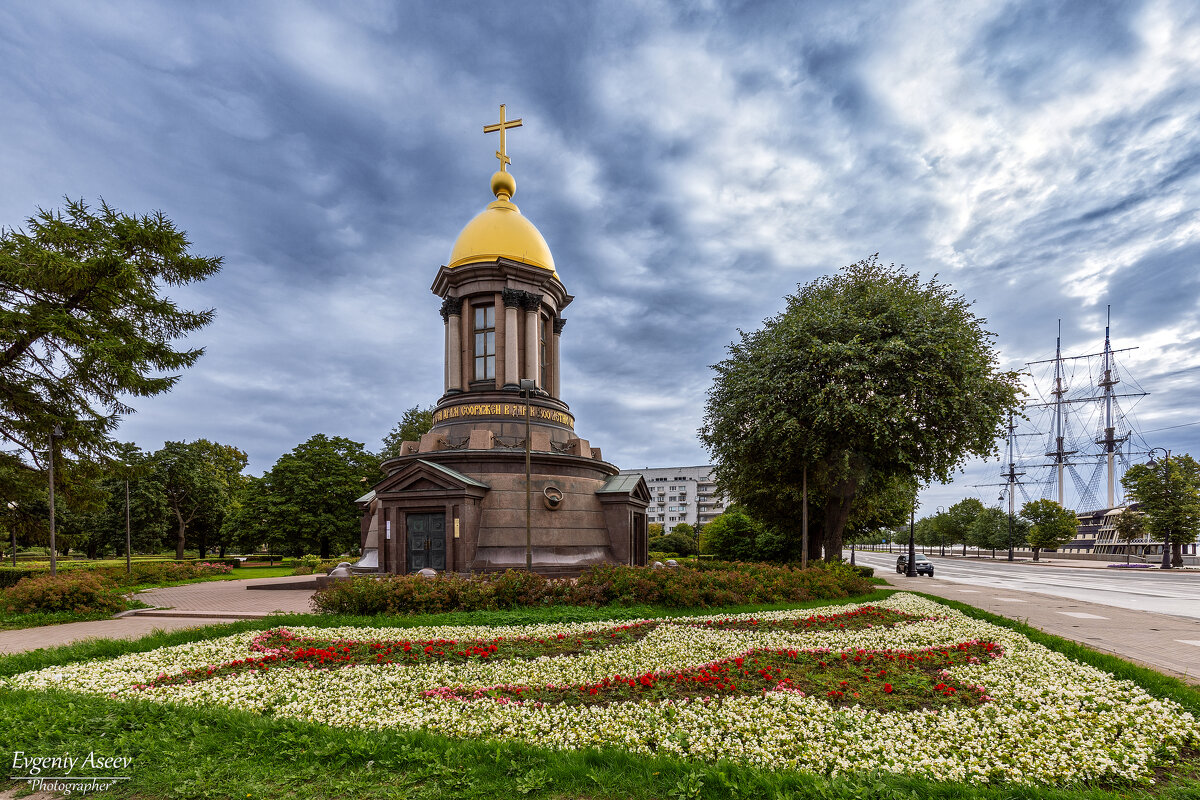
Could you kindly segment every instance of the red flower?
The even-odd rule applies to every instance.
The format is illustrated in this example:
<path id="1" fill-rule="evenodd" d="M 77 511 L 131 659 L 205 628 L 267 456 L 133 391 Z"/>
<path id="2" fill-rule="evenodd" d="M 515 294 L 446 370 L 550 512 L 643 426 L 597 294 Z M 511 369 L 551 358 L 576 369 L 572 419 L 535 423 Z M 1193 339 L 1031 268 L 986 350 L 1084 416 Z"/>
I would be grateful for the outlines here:
<path id="1" fill-rule="evenodd" d="M 893 693 L 893 686 L 889 683 L 884 683 L 884 692 L 888 694 Z"/>

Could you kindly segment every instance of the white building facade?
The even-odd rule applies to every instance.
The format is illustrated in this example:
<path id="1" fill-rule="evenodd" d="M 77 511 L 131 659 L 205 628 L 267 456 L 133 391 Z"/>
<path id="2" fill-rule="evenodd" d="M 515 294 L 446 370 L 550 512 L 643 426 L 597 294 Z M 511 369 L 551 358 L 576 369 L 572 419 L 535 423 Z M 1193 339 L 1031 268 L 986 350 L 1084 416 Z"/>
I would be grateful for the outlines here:
<path id="1" fill-rule="evenodd" d="M 725 510 L 724 500 L 719 496 L 710 465 L 676 467 L 650 468 L 635 470 L 621 470 L 622 474 L 637 474 L 643 477 L 649 489 L 651 498 L 647 512 L 647 522 L 663 524 L 665 534 L 681 523 L 686 523 L 694 527 L 705 525 Z"/>

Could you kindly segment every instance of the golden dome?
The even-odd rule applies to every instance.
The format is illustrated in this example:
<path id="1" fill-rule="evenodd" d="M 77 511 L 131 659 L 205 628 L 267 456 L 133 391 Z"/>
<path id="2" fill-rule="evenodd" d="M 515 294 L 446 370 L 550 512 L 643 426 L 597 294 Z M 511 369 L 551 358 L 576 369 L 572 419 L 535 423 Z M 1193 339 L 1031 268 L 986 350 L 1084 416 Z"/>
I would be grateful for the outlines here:
<path id="1" fill-rule="evenodd" d="M 451 252 L 447 266 L 453 268 L 464 264 L 489 261 L 502 257 L 555 272 L 553 257 L 543 237 L 533 224 L 523 216 L 511 199 L 515 189 L 515 180 L 511 174 L 502 171 L 492 175 L 491 188 L 497 198 L 465 226 L 457 238 Z"/>

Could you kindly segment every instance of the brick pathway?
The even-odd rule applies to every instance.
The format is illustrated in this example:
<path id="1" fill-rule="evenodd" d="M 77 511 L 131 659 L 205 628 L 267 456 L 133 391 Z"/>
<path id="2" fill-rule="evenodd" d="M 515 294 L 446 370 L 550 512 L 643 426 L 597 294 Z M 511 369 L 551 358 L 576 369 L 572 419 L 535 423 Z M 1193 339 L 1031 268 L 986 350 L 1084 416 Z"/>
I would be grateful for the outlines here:
<path id="1" fill-rule="evenodd" d="M 1082 643 L 1093 649 L 1109 653 L 1177 677 L 1194 685 L 1200 685 L 1200 620 L 1142 611 L 1130 610 L 1030 592 L 931 581 L 927 579 L 886 574 L 882 576 L 893 586 L 922 592 L 954 600 L 1023 622 L 1046 632 Z"/>
<path id="2" fill-rule="evenodd" d="M 57 646 L 92 638 L 133 639 L 160 630 L 173 630 L 228 622 L 232 620 L 264 617 L 275 611 L 305 613 L 312 611 L 308 601 L 316 588 L 306 589 L 249 590 L 248 585 L 278 583 L 289 584 L 300 580 L 294 577 L 282 577 L 198 583 L 146 591 L 136 595 L 141 602 L 161 608 L 156 610 L 139 610 L 115 619 L 73 623 L 10 631 L 0 631 L 0 653 L 10 653 Z"/>
<path id="3" fill-rule="evenodd" d="M 180 586 L 149 590 L 138 594 L 137 599 L 146 604 L 170 610 L 158 611 L 139 611 L 137 616 L 152 616 L 159 617 L 213 613 L 222 616 L 235 613 L 239 619 L 264 616 L 272 612 L 308 613 L 312 611 L 309 601 L 315 590 L 315 578 L 301 578 L 286 576 L 277 578 L 262 578 L 189 584 Z M 275 584 L 290 585 L 303 582 L 311 583 L 311 589 L 250 589 L 247 587 Z"/>

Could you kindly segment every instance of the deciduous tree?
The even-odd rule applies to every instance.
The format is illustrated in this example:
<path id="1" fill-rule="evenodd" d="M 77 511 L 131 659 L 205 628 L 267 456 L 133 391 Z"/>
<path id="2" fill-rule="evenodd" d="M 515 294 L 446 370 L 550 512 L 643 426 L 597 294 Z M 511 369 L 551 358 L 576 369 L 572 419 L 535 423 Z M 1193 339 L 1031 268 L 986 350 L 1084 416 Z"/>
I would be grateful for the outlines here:
<path id="1" fill-rule="evenodd" d="M 418 406 L 413 406 L 405 411 L 401 419 L 383 439 L 383 447 L 380 454 L 381 458 L 385 459 L 399 456 L 402 444 L 406 441 L 419 441 L 421 436 L 432 428 L 434 407 L 422 408 Z"/>
<path id="2" fill-rule="evenodd" d="M 247 463 L 246 454 L 236 448 L 202 439 L 192 442 L 167 442 L 151 459 L 151 473 L 162 486 L 176 532 L 176 558 L 183 559 L 186 545 L 198 546 L 202 553 L 212 532 L 219 531 L 229 508 L 232 494 L 238 485 L 237 477 Z"/>
<path id="3" fill-rule="evenodd" d="M 1116 517 L 1114 524 L 1114 530 L 1116 539 L 1125 543 L 1126 564 L 1130 562 L 1130 546 L 1132 542 L 1145 536 L 1148 530 L 1146 522 L 1146 516 L 1143 512 L 1131 508 L 1127 508 Z"/>
<path id="4" fill-rule="evenodd" d="M 1189 454 L 1182 454 L 1152 465 L 1133 464 L 1124 474 L 1122 482 L 1128 496 L 1139 504 L 1139 509 L 1147 515 L 1147 525 L 1152 535 L 1163 542 L 1169 537 L 1172 547 L 1172 566 L 1182 566 L 1182 545 L 1195 541 L 1200 525 L 1200 465 Z"/>
<path id="5" fill-rule="evenodd" d="M 729 357 L 714 366 L 717 374 L 707 400 L 701 439 L 713 455 L 716 479 L 725 493 L 762 519 L 782 522 L 780 506 L 797 509 L 803 475 L 824 498 L 823 535 L 826 560 L 841 558 L 842 533 L 862 486 L 874 476 L 904 478 L 913 483 L 946 479 L 967 456 L 990 454 L 1020 388 L 1016 373 L 1000 371 L 990 335 L 963 297 L 935 278 L 927 282 L 894 266 L 885 266 L 873 257 L 801 287 L 797 294 L 787 297 L 785 310 L 729 346 Z"/>
<path id="6" fill-rule="evenodd" d="M 1025 503 L 1022 507 L 1020 514 L 1029 524 L 1027 539 L 1033 553 L 1033 560 L 1038 561 L 1040 549 L 1056 549 L 1073 540 L 1077 534 L 1078 521 L 1074 511 L 1064 508 L 1055 501 L 1043 498 Z"/>
<path id="7" fill-rule="evenodd" d="M 261 513 L 265 518 L 262 523 L 273 546 L 296 555 L 312 552 L 324 559 L 358 545 L 361 513 L 354 502 L 379 478 L 379 459 L 363 449 L 363 444 L 344 438 L 316 434 L 281 457 L 257 485 L 263 499 L 250 501 L 250 514 Z"/>

